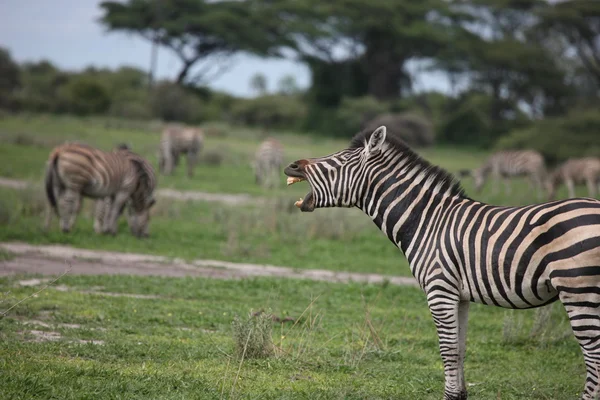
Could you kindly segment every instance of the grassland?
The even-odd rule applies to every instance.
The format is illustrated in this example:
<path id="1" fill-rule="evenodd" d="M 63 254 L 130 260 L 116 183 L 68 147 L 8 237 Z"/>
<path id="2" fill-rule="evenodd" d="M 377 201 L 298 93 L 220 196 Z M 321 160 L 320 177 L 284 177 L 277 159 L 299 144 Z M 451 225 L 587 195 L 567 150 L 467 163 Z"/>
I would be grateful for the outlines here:
<path id="1" fill-rule="evenodd" d="M 385 285 L 348 285 L 268 279 L 233 281 L 115 276 L 66 276 L 59 281 L 62 290 L 48 289 L 22 303 L 0 321 L 0 398 L 79 398 L 207 399 L 224 398 L 331 399 L 440 399 L 443 388 L 443 372 L 434 327 L 421 290 Z M 0 241 L 23 241 L 35 244 L 60 243 L 82 248 L 154 254 L 187 259 L 203 258 L 273 264 L 299 268 L 315 268 L 409 276 L 410 272 L 403 256 L 359 210 L 327 209 L 304 215 L 292 206 L 295 199 L 308 191 L 303 184 L 268 191 L 255 186 L 250 161 L 262 134 L 254 130 L 217 125 L 208 125 L 206 147 L 195 177 L 189 180 L 181 167 L 173 176 L 159 178 L 160 188 L 246 194 L 268 198 L 268 203 L 235 207 L 213 203 L 175 201 L 161 198 L 153 210 L 150 239 L 140 240 L 131 237 L 123 220 L 116 238 L 93 234 L 89 200 L 70 235 L 59 232 L 56 221 L 48 232 L 41 228 L 46 203 L 40 184 L 47 155 L 52 147 L 66 140 L 79 140 L 106 149 L 124 141 L 156 164 L 156 148 L 160 132 L 158 124 L 48 116 L 7 116 L 0 119 L 0 175 L 34 182 L 29 190 L 0 189 Z M 466 374 L 472 399 L 576 399 L 584 383 L 584 363 L 561 306 L 557 303 L 547 311 L 512 311 L 474 305 L 470 320 Z M 270 309 L 278 316 L 302 317 L 296 325 L 274 323 L 275 354 L 267 359 L 241 361 L 233 355 L 232 318 L 260 308 Z M 273 131 L 286 147 L 286 161 L 327 154 L 347 146 L 347 140 L 332 140 Z M 477 166 L 486 156 L 486 152 L 438 147 L 420 152 L 429 160 L 453 172 Z M 527 182 L 515 182 L 512 195 L 492 194 L 489 185 L 481 195 L 474 196 L 469 179 L 463 185 L 471 196 L 495 204 L 526 204 L 537 200 Z M 0 278 L 0 312 L 39 288 L 18 286 L 21 277 Z M 1 253 L 0 263 L 13 255 Z"/>
<path id="2" fill-rule="evenodd" d="M 60 291 L 50 288 L 25 302 L 0 322 L 0 372 L 3 378 L 0 393 L 2 399 L 97 398 L 182 399 L 251 398 L 272 399 L 439 399 L 443 389 L 443 372 L 434 329 L 423 295 L 418 289 L 382 285 L 336 284 L 270 279 L 255 279 L 240 281 L 112 276 L 88 277 L 67 275 L 59 281 Z M 564 311 L 557 303 L 542 322 L 535 323 L 536 311 L 512 311 L 474 305 L 470 319 L 466 371 L 471 396 L 476 399 L 576 399 L 584 380 L 584 367 L 578 346 L 570 334 Z M 262 308 L 271 309 L 276 316 L 291 316 L 298 323 L 273 323 L 274 356 L 264 359 L 243 359 L 235 356 L 231 323 L 234 317 Z M 20 287 L 14 278 L 1 278 L 0 287 L 5 306 L 36 291 L 36 287 Z"/>
<path id="3" fill-rule="evenodd" d="M 67 140 L 77 140 L 108 150 L 122 142 L 129 143 L 135 151 L 146 157 L 157 166 L 157 147 L 160 135 L 160 124 L 151 122 L 131 122 L 119 120 L 32 115 L 10 116 L 0 117 L 0 172 L 0 176 L 38 181 L 42 180 L 45 162 L 51 148 Z M 177 168 L 173 176 L 161 176 L 159 186 L 165 188 L 230 193 L 247 193 L 257 196 L 287 196 L 293 200 L 307 192 L 305 185 L 297 185 L 287 188 L 283 186 L 285 176 L 281 176 L 282 187 L 272 190 L 265 190 L 255 185 L 251 164 L 256 147 L 264 135 L 261 131 L 218 124 L 205 125 L 206 144 L 201 156 L 201 165 L 197 168 L 193 180 L 185 177 L 184 168 Z M 326 139 L 311 135 L 300 135 L 289 132 L 269 132 L 284 144 L 286 163 L 302 158 L 326 155 L 346 147 L 352 134 L 345 139 Z M 433 148 L 418 150 L 426 159 L 453 172 L 478 166 L 488 154 L 479 150 L 438 146 Z M 526 204 L 537 200 L 528 182 L 519 181 L 514 184 L 513 193 L 508 197 L 503 191 L 494 195 L 489 184 L 477 198 L 495 204 L 511 205 Z M 463 183 L 468 192 L 473 195 L 472 182 L 468 179 Z M 557 195 L 567 196 L 563 187 Z M 214 165 L 214 160 L 221 160 L 219 165 Z M 581 195 L 585 194 L 585 189 L 579 188 Z"/>

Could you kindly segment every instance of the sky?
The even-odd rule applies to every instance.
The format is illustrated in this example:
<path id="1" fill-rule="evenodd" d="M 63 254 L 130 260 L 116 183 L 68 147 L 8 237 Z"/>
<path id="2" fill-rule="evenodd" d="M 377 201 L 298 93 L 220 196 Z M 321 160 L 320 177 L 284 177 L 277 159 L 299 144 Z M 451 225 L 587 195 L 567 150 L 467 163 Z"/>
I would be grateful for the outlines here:
<path id="1" fill-rule="evenodd" d="M 150 62 L 150 43 L 134 36 L 120 33 L 109 33 L 97 22 L 101 15 L 100 0 L 0 0 L 0 46 L 8 49 L 17 62 L 48 60 L 60 68 L 74 71 L 90 66 L 114 68 L 121 66 L 132 66 L 147 70 Z M 306 88 L 310 83 L 310 72 L 306 66 L 293 60 L 263 59 L 251 55 L 241 54 L 235 57 L 233 66 L 215 80 L 208 83 L 211 88 L 228 92 L 234 95 L 248 97 L 253 95 L 249 82 L 252 76 L 258 73 L 265 74 L 270 89 L 274 90 L 279 79 L 287 75 L 294 75 L 299 88 Z M 160 48 L 158 57 L 157 78 L 175 78 L 179 69 L 180 62 L 167 48 Z M 416 91 L 435 89 L 440 90 L 448 90 L 448 83 L 442 75 L 419 73 L 415 81 Z"/>

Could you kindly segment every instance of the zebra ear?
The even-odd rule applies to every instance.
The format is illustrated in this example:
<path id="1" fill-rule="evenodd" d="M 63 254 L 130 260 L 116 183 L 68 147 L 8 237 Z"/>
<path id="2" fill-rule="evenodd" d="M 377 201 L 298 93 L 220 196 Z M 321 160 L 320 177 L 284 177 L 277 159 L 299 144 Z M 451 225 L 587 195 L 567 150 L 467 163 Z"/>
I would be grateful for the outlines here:
<path id="1" fill-rule="evenodd" d="M 386 126 L 381 126 L 375 130 L 371 135 L 367 144 L 367 152 L 372 153 L 380 150 L 386 138 Z"/>

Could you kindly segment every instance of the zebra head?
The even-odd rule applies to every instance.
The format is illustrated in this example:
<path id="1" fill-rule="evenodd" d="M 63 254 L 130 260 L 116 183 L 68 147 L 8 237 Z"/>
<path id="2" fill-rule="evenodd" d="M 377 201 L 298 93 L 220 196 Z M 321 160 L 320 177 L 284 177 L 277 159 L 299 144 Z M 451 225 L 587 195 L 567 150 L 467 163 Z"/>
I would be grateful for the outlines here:
<path id="1" fill-rule="evenodd" d="M 297 160 L 286 167 L 284 173 L 288 176 L 287 183 L 289 185 L 306 180 L 310 186 L 310 192 L 303 198 L 294 204 L 304 212 L 312 212 L 315 208 L 336 207 L 355 207 L 367 185 L 365 179 L 369 166 L 381 161 L 381 153 L 385 149 L 386 129 L 385 125 L 378 128 L 361 143 L 354 143 L 348 148 L 324 157 Z"/>

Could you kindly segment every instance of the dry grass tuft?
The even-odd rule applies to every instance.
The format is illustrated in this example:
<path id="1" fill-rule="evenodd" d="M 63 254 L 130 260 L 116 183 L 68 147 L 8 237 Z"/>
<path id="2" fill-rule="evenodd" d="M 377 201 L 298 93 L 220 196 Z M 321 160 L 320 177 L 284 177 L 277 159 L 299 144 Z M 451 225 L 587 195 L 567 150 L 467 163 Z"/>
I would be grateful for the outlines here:
<path id="1" fill-rule="evenodd" d="M 265 358 L 274 355 L 274 348 L 272 338 L 272 315 L 269 309 L 267 312 L 257 313 L 250 312 L 245 319 L 235 315 L 235 317 L 232 323 L 233 336 L 235 345 L 235 350 L 238 357 L 247 359 L 258 358 Z"/>

